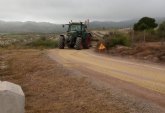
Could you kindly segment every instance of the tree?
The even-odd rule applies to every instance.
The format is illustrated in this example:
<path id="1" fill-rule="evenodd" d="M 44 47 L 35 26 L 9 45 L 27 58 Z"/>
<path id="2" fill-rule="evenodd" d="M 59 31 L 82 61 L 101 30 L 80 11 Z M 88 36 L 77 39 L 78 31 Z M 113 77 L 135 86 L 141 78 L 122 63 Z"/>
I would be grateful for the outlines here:
<path id="1" fill-rule="evenodd" d="M 153 18 L 148 17 L 145 17 L 141 18 L 138 22 L 134 24 L 134 30 L 137 31 L 143 31 L 144 33 L 144 42 L 145 40 L 145 31 L 156 28 L 158 25 L 159 24 L 155 23 L 155 19 Z"/>
<path id="2" fill-rule="evenodd" d="M 159 35 L 162 39 L 162 42 L 164 42 L 165 36 L 165 21 L 159 25 L 158 31 Z"/>

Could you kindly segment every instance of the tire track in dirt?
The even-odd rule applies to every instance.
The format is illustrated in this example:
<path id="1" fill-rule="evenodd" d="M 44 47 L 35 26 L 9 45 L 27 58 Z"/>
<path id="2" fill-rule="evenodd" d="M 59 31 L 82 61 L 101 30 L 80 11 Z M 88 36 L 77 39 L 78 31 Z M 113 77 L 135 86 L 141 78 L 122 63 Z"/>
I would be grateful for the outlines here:
<path id="1" fill-rule="evenodd" d="M 102 83 L 98 85 L 100 85 L 103 83 L 107 84 L 106 86 L 114 87 L 114 89 L 117 88 L 127 93 L 143 100 L 145 100 L 150 103 L 154 106 L 160 107 L 162 110 L 165 106 L 165 78 L 164 74 L 165 72 L 165 68 L 157 66 L 144 64 L 136 62 L 124 61 L 126 60 L 104 57 L 106 56 L 97 55 L 93 53 L 89 50 L 78 51 L 65 49 L 66 50 L 60 50 L 54 49 L 56 50 L 50 50 L 48 55 L 53 59 L 57 61 L 62 64 L 63 64 L 63 66 L 68 68 L 72 70 L 72 71 L 76 71 L 80 74 L 92 79 L 95 82 L 101 81 Z"/>

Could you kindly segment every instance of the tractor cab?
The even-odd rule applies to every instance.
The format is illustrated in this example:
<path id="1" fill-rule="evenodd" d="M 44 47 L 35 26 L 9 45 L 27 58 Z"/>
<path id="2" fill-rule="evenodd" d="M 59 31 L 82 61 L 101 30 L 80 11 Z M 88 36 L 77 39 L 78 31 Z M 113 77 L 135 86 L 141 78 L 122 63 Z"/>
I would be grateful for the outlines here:
<path id="1" fill-rule="evenodd" d="M 77 31 L 81 32 L 79 31 L 85 31 L 87 27 L 85 24 L 79 23 L 72 23 L 70 24 L 69 25 L 68 32 Z"/>
<path id="2" fill-rule="evenodd" d="M 92 34 L 88 33 L 86 29 L 87 29 L 87 25 L 81 22 L 77 23 L 71 23 L 67 24 L 68 26 L 67 34 L 65 37 L 64 35 L 60 35 L 59 41 L 59 45 L 58 43 L 60 49 L 63 49 L 66 44 L 68 48 L 74 48 L 78 50 L 84 48 L 88 48 L 90 47 L 91 35 Z"/>

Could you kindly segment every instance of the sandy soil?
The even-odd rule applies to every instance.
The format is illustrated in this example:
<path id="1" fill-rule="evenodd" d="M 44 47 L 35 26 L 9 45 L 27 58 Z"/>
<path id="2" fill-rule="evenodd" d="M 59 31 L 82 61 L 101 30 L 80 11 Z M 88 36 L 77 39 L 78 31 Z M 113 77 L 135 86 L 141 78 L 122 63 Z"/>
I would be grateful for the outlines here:
<path id="1" fill-rule="evenodd" d="M 13 82 L 22 86 L 24 92 L 26 96 L 26 113 L 164 113 L 165 104 L 164 102 L 165 98 L 164 93 L 164 67 L 155 65 L 150 65 L 137 62 L 132 62 L 121 59 L 111 58 L 105 56 L 96 54 L 89 50 L 78 51 L 72 50 L 57 50 L 59 49 L 43 51 L 35 50 L 25 50 L 0 50 L 0 80 L 4 81 L 5 80 Z M 152 85 L 152 83 L 156 85 Z"/>
<path id="2" fill-rule="evenodd" d="M 112 98 L 115 98 L 130 108 L 131 108 L 137 112 L 158 113 L 163 112 L 161 113 L 165 112 L 164 107 L 165 109 L 165 77 L 164 75 L 165 71 L 165 67 L 156 65 L 140 63 L 138 62 L 134 62 L 127 60 L 112 58 L 107 57 L 100 54 L 95 54 L 90 50 L 77 51 L 75 50 L 67 50 L 69 49 L 62 50 L 54 49 L 56 50 L 52 50 L 48 51 L 49 55 L 50 58 L 60 63 L 65 67 L 79 75 L 85 76 L 91 80 L 92 80 L 95 85 L 99 86 L 103 86 L 107 88 L 110 88 L 114 95 L 116 95 Z"/>
<path id="3" fill-rule="evenodd" d="M 136 113 L 132 109 L 127 106 L 123 104 L 118 104 L 121 102 L 114 98 L 110 90 L 103 89 L 99 89 L 95 87 L 85 77 L 81 76 L 76 76 L 78 75 L 67 69 L 60 64 L 53 60 L 48 57 L 45 51 L 33 50 L 4 50 L 0 52 L 0 80 L 13 82 L 22 86 L 24 92 L 26 97 L 26 113 L 130 113 L 128 112 Z"/>

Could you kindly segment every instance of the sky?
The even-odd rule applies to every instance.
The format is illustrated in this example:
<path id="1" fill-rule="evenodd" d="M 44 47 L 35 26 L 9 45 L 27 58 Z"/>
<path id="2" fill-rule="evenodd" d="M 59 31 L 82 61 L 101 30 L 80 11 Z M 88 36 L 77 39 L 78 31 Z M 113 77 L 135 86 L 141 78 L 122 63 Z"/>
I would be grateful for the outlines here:
<path id="1" fill-rule="evenodd" d="M 165 0 L 0 0 L 0 20 L 9 21 L 29 21 L 46 22 L 50 22 L 59 24 L 62 23 L 68 23 L 70 20 L 75 21 L 86 21 L 84 20 L 88 19 L 91 21 L 118 21 L 134 19 L 139 18 L 146 16 L 151 17 L 165 17 Z"/>

